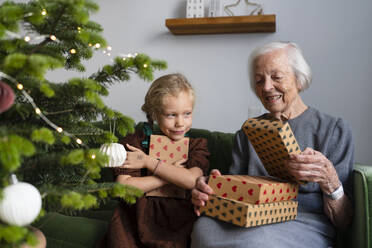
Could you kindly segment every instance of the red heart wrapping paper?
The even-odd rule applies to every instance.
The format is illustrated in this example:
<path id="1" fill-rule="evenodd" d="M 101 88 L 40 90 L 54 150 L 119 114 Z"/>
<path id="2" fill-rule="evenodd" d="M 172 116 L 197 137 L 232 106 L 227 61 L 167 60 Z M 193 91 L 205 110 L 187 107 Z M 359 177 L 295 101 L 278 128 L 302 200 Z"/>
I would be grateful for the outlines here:
<path id="1" fill-rule="evenodd" d="M 285 161 L 289 158 L 289 154 L 299 154 L 301 151 L 293 133 L 288 123 L 280 121 L 263 119 L 261 118 L 249 118 L 243 125 L 243 129 L 248 138 L 267 171 L 269 175 L 288 181 L 296 182 L 302 184 L 306 183 L 297 180 L 289 174 L 285 165 Z"/>
<path id="2" fill-rule="evenodd" d="M 208 184 L 214 191 L 217 196 L 251 204 L 256 204 L 286 201 L 297 198 L 298 192 L 298 185 L 296 184 L 284 182 L 265 177 L 241 175 L 225 175 L 221 176 L 210 176 L 209 179 Z"/>
<path id="3" fill-rule="evenodd" d="M 189 143 L 189 138 L 186 137 L 178 141 L 174 141 L 163 135 L 151 135 L 150 139 L 149 152 L 149 156 L 159 159 L 164 163 L 171 164 L 182 159 L 188 159 Z M 185 190 L 173 184 L 169 184 L 158 188 L 153 190 L 146 193 L 146 197 L 147 196 L 170 197 L 186 199 L 186 194 Z M 163 165 L 159 164 L 159 168 Z"/>

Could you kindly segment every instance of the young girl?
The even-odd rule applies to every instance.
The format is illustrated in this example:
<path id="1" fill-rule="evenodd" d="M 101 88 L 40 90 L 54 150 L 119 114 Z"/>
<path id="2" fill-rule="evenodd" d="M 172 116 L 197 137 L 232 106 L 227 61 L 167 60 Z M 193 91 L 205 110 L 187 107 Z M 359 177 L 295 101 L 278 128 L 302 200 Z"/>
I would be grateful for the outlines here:
<path id="1" fill-rule="evenodd" d="M 171 184 L 186 190 L 186 198 L 172 197 L 159 197 L 145 196 L 137 200 L 136 204 L 130 205 L 122 202 L 113 215 L 106 238 L 106 247 L 128 247 L 132 248 L 161 247 L 168 248 L 188 247 L 193 223 L 196 218 L 189 197 L 189 190 L 193 188 L 198 177 L 206 174 L 209 166 L 207 158 L 209 154 L 206 140 L 200 138 L 190 139 L 188 160 L 184 159 L 171 164 L 156 159 L 147 155 L 149 151 L 150 134 L 157 134 L 164 135 L 174 141 L 182 140 L 191 128 L 194 103 L 194 90 L 182 74 L 169 74 L 161 77 L 154 81 L 146 95 L 142 109 L 146 114 L 148 121 L 132 135 L 128 135 L 121 143 L 126 146 L 128 153 L 124 166 L 114 169 L 117 182 L 139 188 L 147 192 L 165 185 Z M 158 124 L 158 131 L 153 128 L 154 121 Z"/>

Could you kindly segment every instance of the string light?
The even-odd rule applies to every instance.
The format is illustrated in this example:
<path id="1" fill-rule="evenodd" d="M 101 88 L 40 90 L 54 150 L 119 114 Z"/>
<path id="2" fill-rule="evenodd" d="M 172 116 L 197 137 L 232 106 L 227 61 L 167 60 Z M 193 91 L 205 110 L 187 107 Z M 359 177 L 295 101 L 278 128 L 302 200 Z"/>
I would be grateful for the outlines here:
<path id="1" fill-rule="evenodd" d="M 72 54 L 76 54 L 76 50 L 72 48 L 71 50 L 70 48 L 70 53 Z"/>
<path id="2" fill-rule="evenodd" d="M 101 47 L 100 43 L 96 43 L 95 45 L 95 49 L 96 47 L 97 49 Z"/>
<path id="3" fill-rule="evenodd" d="M 41 12 L 41 13 L 44 17 L 47 13 L 46 9 L 43 9 Z"/>
<path id="4" fill-rule="evenodd" d="M 78 144 L 88 148 L 88 146 L 84 144 L 80 138 L 78 138 L 71 134 L 65 131 L 60 127 L 56 125 L 51 121 L 43 114 L 41 110 L 35 103 L 32 97 L 24 90 L 24 86 L 20 83 L 18 82 L 12 77 L 0 71 L 0 76 L 7 79 L 16 85 L 17 89 L 20 90 L 23 95 L 33 107 L 36 114 L 43 120 L 51 127 L 57 131 L 59 133 L 64 133 L 66 136 L 74 138 L 76 142 Z"/>
<path id="5" fill-rule="evenodd" d="M 27 43 L 28 42 L 31 40 L 30 36 L 25 36 L 24 39 Z"/>
<path id="6" fill-rule="evenodd" d="M 107 46 L 107 50 L 110 51 L 112 50 L 112 47 L 111 46 Z"/>
<path id="7" fill-rule="evenodd" d="M 49 38 L 53 41 L 55 41 L 57 39 L 55 35 L 50 35 Z"/>
<path id="8" fill-rule="evenodd" d="M 97 158 L 96 157 L 96 155 L 94 154 L 90 157 L 93 159 Z"/>
<path id="9" fill-rule="evenodd" d="M 149 66 L 146 64 L 144 64 L 143 67 L 146 68 Z"/>
<path id="10" fill-rule="evenodd" d="M 93 45 L 90 43 L 88 43 L 88 46 L 91 47 Z"/>

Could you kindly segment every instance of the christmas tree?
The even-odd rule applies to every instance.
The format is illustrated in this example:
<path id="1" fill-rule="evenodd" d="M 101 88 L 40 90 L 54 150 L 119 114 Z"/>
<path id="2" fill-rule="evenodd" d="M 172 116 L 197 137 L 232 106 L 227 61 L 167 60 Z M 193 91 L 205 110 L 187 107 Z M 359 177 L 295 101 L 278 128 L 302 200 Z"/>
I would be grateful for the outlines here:
<path id="1" fill-rule="evenodd" d="M 115 83 L 129 80 L 132 73 L 136 74 L 142 79 L 148 81 L 152 80 L 154 70 L 166 69 L 166 62 L 154 60 L 143 54 L 137 54 L 114 58 L 112 65 L 103 66 L 90 76 L 81 78 L 72 78 L 65 82 L 51 82 L 45 76 L 48 71 L 58 68 L 83 72 L 85 68 L 82 62 L 91 58 L 95 50 L 110 49 L 101 35 L 102 29 L 100 25 L 90 20 L 90 14 L 98 10 L 97 4 L 89 0 L 36 0 L 25 3 L 4 2 L 0 6 L 0 185 L 0 202 L 4 199 L 5 191 L 10 185 L 11 175 L 16 175 L 19 181 L 25 182 L 36 187 L 42 197 L 42 212 L 51 211 L 70 213 L 74 211 L 97 207 L 111 197 L 120 197 L 129 202 L 135 202 L 136 198 L 142 194 L 138 189 L 110 182 L 100 182 L 101 169 L 110 159 L 98 149 L 102 144 L 116 141 L 128 133 L 134 131 L 134 120 L 106 106 L 101 97 L 108 95 L 108 87 Z M 6 221 L 0 221 L 0 247 L 14 247 L 25 242 L 30 244 L 35 243 L 32 233 L 24 225 Z"/>

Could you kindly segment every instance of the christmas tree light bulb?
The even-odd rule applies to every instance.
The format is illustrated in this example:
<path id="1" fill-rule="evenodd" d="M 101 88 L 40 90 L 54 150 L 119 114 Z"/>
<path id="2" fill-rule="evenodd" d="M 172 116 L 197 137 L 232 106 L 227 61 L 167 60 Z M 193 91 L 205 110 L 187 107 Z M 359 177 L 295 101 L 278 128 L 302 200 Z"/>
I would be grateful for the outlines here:
<path id="1" fill-rule="evenodd" d="M 144 64 L 143 67 L 146 68 L 149 66 L 146 64 Z"/>
<path id="2" fill-rule="evenodd" d="M 35 113 L 39 115 L 41 114 L 41 110 L 39 108 L 35 108 Z"/>
<path id="3" fill-rule="evenodd" d="M 76 52 L 76 50 L 75 49 L 71 49 L 70 52 L 71 54 L 75 54 Z"/>
<path id="4" fill-rule="evenodd" d="M 23 89 L 23 85 L 20 83 L 18 83 L 17 86 L 18 89 L 21 90 Z"/>
<path id="5" fill-rule="evenodd" d="M 107 48 L 108 51 L 111 51 L 112 49 L 111 45 L 110 47 L 109 45 Z"/>
<path id="6" fill-rule="evenodd" d="M 97 158 L 96 157 L 96 155 L 94 154 L 90 157 L 93 159 Z"/>
<path id="7" fill-rule="evenodd" d="M 44 17 L 47 13 L 46 9 L 43 9 L 41 13 Z"/>
<path id="8" fill-rule="evenodd" d="M 124 62 L 126 59 L 124 56 L 123 58 Z"/>
<path id="9" fill-rule="evenodd" d="M 81 144 L 82 144 L 82 140 L 78 138 L 76 139 L 76 143 Z"/>
<path id="10" fill-rule="evenodd" d="M 88 46 L 91 47 L 93 45 L 90 43 L 88 43 Z"/>
<path id="11" fill-rule="evenodd" d="M 95 46 L 96 48 L 100 48 L 101 47 L 100 43 L 96 43 Z"/>
<path id="12" fill-rule="evenodd" d="M 60 133 L 62 133 L 63 129 L 61 127 L 57 127 L 57 129 L 56 130 Z"/>
<path id="13" fill-rule="evenodd" d="M 50 35 L 50 39 L 53 41 L 55 41 L 57 39 L 56 36 L 52 35 Z"/>
<path id="14" fill-rule="evenodd" d="M 25 36 L 24 39 L 27 43 L 28 42 L 32 39 L 28 36 Z"/>

